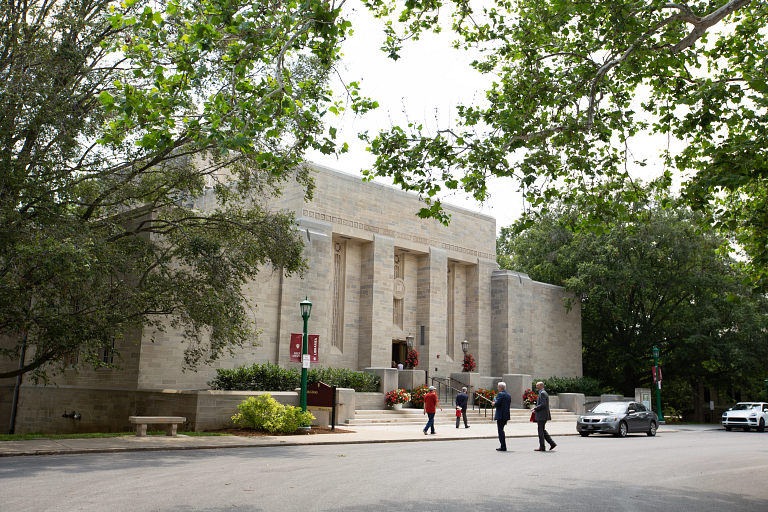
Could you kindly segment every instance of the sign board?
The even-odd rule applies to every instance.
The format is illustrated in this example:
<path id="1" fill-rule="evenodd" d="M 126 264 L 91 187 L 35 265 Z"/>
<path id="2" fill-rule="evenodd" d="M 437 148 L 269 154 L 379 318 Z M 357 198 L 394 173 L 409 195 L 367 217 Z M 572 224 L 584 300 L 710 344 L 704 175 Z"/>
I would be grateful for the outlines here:
<path id="1" fill-rule="evenodd" d="M 305 368 L 310 368 L 310 355 L 308 354 L 304 354 L 302 357 L 302 367 Z"/>
<path id="2" fill-rule="evenodd" d="M 290 352 L 290 362 L 303 362 L 302 355 L 303 333 L 291 333 Z M 311 362 L 319 362 L 319 335 L 314 335 L 310 334 L 308 337 L 308 352 Z"/>
<path id="3" fill-rule="evenodd" d="M 333 405 L 333 387 L 322 382 L 317 382 L 317 383 L 310 385 L 307 390 L 307 401 L 308 405 L 312 405 L 330 407 Z"/>
<path id="4" fill-rule="evenodd" d="M 318 382 L 307 387 L 307 409 L 326 411 L 331 411 L 334 405 L 334 396 L 335 388 L 326 384 L 321 382 Z"/>
<path id="5" fill-rule="evenodd" d="M 308 334 L 308 353 L 311 358 L 311 362 L 315 363 L 319 361 L 319 335 Z"/>
<path id="6" fill-rule="evenodd" d="M 290 352 L 290 362 L 301 362 L 303 334 L 299 333 L 291 333 Z"/>

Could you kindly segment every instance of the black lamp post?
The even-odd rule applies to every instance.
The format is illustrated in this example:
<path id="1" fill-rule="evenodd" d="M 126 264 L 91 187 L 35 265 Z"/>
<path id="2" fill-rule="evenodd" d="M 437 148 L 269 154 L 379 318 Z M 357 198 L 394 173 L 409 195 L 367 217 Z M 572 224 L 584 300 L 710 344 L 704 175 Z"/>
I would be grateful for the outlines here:
<path id="1" fill-rule="evenodd" d="M 660 423 L 664 423 L 664 419 L 662 411 L 660 395 L 660 376 L 659 357 L 660 351 L 656 346 L 652 350 L 652 355 L 653 353 L 655 367 L 656 377 L 656 392 L 658 415 L 658 419 Z"/>
<path id="2" fill-rule="evenodd" d="M 303 328 L 302 361 L 301 384 L 301 408 L 305 413 L 307 409 L 307 368 L 304 362 L 304 359 L 308 352 L 308 319 L 310 318 L 312 303 L 306 298 L 300 304 L 301 315 L 304 321 Z"/>

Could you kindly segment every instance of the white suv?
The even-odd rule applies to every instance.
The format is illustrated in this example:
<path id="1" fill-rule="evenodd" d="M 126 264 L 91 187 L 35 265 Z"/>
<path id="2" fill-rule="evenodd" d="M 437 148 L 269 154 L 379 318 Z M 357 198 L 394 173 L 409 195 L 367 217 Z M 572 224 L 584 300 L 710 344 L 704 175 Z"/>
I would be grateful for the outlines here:
<path id="1" fill-rule="evenodd" d="M 742 428 L 746 433 L 755 427 L 758 432 L 764 432 L 766 424 L 768 421 L 768 403 L 762 402 L 740 402 L 722 414 L 722 424 L 727 431 L 731 431 L 733 427 Z"/>

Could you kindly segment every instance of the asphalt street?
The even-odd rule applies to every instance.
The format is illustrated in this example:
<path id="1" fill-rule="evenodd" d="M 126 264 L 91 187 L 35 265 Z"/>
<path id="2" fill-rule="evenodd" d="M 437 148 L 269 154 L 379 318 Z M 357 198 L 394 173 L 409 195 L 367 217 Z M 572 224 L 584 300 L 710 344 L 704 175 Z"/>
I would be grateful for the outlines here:
<path id="1" fill-rule="evenodd" d="M 555 438 L 559 446 L 554 452 L 534 453 L 537 442 L 532 438 L 508 439 L 509 452 L 496 452 L 497 441 L 486 440 L 323 446 L 292 446 L 234 449 L 0 458 L 0 510 L 5 511 L 217 511 L 376 511 L 399 510 L 430 511 L 637 511 L 694 512 L 717 511 L 764 512 L 768 507 L 768 433 L 725 432 L 721 430 L 663 433 L 654 438 L 634 434 L 624 439 L 603 436 Z"/>

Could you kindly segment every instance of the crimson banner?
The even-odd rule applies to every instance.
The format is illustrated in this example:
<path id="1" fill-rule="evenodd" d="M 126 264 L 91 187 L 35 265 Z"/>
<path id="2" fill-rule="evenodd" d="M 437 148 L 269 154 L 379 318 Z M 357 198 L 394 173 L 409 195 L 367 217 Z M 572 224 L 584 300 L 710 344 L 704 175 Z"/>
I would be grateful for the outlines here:
<path id="1" fill-rule="evenodd" d="M 290 354 L 290 362 L 302 362 L 302 349 L 303 333 L 291 333 Z M 319 335 L 314 335 L 310 334 L 308 337 L 308 352 L 311 362 L 319 362 Z"/>

